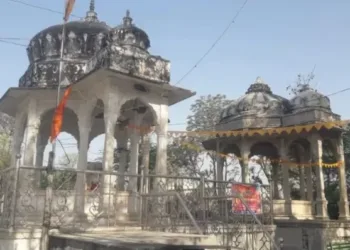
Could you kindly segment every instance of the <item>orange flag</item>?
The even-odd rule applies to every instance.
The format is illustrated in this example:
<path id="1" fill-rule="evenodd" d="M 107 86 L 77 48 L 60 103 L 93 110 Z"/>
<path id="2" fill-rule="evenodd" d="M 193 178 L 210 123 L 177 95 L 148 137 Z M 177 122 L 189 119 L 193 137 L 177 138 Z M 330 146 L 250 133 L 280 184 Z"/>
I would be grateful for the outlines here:
<path id="1" fill-rule="evenodd" d="M 51 131 L 50 142 L 52 143 L 57 137 L 61 130 L 63 119 L 64 109 L 66 105 L 66 103 L 72 90 L 72 85 L 65 90 L 64 95 L 57 107 L 56 107 L 52 123 L 51 127 Z"/>
<path id="2" fill-rule="evenodd" d="M 66 0 L 65 11 L 64 17 L 64 21 L 67 22 L 72 11 L 74 6 L 75 0 Z"/>

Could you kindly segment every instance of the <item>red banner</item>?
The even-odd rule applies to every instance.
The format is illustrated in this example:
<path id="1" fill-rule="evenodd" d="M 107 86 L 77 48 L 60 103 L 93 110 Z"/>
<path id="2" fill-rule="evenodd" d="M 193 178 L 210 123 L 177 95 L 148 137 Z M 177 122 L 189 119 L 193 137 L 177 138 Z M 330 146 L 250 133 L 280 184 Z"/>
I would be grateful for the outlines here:
<path id="1" fill-rule="evenodd" d="M 254 185 L 244 184 L 232 184 L 232 194 L 234 198 L 233 197 L 232 204 L 232 209 L 234 213 L 246 213 L 248 210 L 247 207 L 255 213 L 259 215 L 262 211 L 261 207 L 261 196 L 260 191 L 258 187 Z M 237 197 L 242 197 L 247 206 L 246 207 L 240 198 Z"/>

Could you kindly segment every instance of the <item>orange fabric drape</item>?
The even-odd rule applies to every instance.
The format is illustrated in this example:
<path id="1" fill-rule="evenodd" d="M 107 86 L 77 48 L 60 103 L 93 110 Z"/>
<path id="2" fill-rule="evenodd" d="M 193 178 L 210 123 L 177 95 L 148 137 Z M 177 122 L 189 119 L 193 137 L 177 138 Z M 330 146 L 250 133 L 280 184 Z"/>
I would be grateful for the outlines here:
<path id="1" fill-rule="evenodd" d="M 74 6 L 75 0 L 66 0 L 65 11 L 64 17 L 64 21 L 67 22 L 72 11 Z"/>
<path id="2" fill-rule="evenodd" d="M 51 131 L 50 142 L 52 143 L 57 137 L 61 130 L 63 120 L 64 110 L 68 99 L 72 90 L 72 86 L 69 86 L 65 91 L 63 96 L 60 102 L 56 108 L 55 111 L 51 127 Z"/>

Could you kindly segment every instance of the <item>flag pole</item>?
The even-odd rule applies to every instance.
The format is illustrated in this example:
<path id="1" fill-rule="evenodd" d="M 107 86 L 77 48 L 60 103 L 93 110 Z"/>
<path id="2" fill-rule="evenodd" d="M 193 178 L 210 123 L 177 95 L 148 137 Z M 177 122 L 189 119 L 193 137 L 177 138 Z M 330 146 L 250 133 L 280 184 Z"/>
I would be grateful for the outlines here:
<path id="1" fill-rule="evenodd" d="M 51 225 L 51 213 L 53 194 L 53 189 L 52 185 L 53 179 L 53 174 L 55 155 L 56 151 L 57 137 L 55 137 L 52 142 L 52 149 L 49 155 L 48 164 L 46 169 L 47 171 L 47 184 L 48 184 L 46 188 L 44 206 L 42 227 L 40 247 L 41 250 L 49 250 L 49 233 Z M 64 47 L 66 31 L 66 24 L 70 13 L 68 9 L 73 6 L 69 6 L 69 0 L 66 3 L 66 8 L 62 30 L 62 34 L 60 52 L 59 71 L 57 91 L 56 110 L 60 103 L 60 95 L 62 78 L 63 64 Z"/>
<path id="2" fill-rule="evenodd" d="M 60 100 L 61 85 L 62 79 L 62 74 L 64 61 L 63 60 L 64 51 L 64 47 L 66 31 L 66 24 L 67 22 L 65 18 L 64 19 L 62 30 L 62 37 L 61 42 L 60 53 L 59 70 L 57 91 L 56 104 L 56 108 L 59 106 Z M 54 166 L 55 154 L 56 152 L 57 138 L 55 138 L 52 143 L 52 149 L 49 155 L 48 168 L 50 168 L 50 170 L 52 170 Z"/>

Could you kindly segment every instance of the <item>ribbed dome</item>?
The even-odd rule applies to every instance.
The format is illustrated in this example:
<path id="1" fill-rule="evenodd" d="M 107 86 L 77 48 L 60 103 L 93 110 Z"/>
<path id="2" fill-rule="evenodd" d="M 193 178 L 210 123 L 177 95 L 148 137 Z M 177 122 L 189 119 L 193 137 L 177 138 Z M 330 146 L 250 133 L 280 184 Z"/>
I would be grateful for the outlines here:
<path id="1" fill-rule="evenodd" d="M 94 1 L 91 1 L 90 8 L 84 20 L 68 22 L 66 25 L 64 59 L 88 59 L 105 45 L 107 34 L 110 29 L 105 23 L 98 20 L 96 12 L 94 10 Z M 28 56 L 30 63 L 55 59 L 60 57 L 60 52 L 62 37 L 62 25 L 54 25 L 40 32 L 32 38 L 27 49 Z"/>
<path id="2" fill-rule="evenodd" d="M 241 97 L 235 101 L 231 105 L 224 109 L 221 115 L 221 121 L 231 118 L 238 117 L 244 115 L 255 115 L 258 117 L 266 117 L 281 116 L 285 113 L 289 111 L 290 107 L 288 100 L 280 96 L 273 94 L 269 86 L 259 77 L 258 77 L 254 83 L 249 87 L 245 95 Z"/>
<path id="3" fill-rule="evenodd" d="M 293 112 L 303 110 L 301 109 L 316 108 L 321 108 L 326 109 L 330 111 L 331 110 L 330 101 L 328 97 L 323 95 L 310 87 L 310 86 L 306 84 L 302 86 L 301 87 L 301 88 L 296 96 L 290 100 Z"/>
<path id="4" fill-rule="evenodd" d="M 111 30 L 111 37 L 112 41 L 118 43 L 116 44 L 134 46 L 141 49 L 146 50 L 150 47 L 150 41 L 148 36 L 146 32 L 141 29 L 137 27 L 132 23 L 133 19 L 130 17 L 130 13 L 131 12 L 127 11 L 122 24 L 116 27 Z"/>

